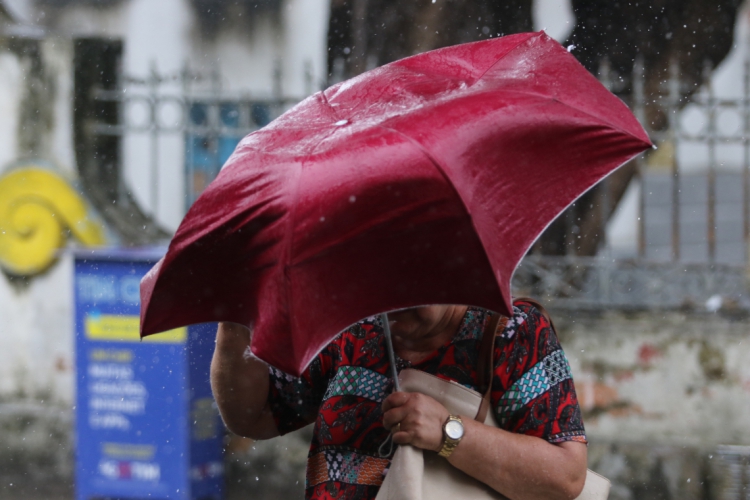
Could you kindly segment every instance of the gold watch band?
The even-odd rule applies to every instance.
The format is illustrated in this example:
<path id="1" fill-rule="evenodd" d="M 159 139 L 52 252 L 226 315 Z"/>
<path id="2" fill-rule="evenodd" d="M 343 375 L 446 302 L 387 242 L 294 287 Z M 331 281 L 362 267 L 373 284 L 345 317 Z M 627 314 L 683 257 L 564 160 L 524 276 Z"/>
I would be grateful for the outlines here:
<path id="1" fill-rule="evenodd" d="M 463 422 L 459 416 L 449 415 L 443 427 L 443 432 L 444 438 L 442 448 L 438 451 L 439 456 L 447 458 L 451 455 L 458 445 L 462 437 L 457 439 L 453 439 L 448 436 L 445 431 L 445 426 L 451 421 L 458 421 L 463 427 Z"/>
<path id="2" fill-rule="evenodd" d="M 442 457 L 447 458 L 449 457 L 458 445 L 460 441 L 456 441 L 445 439 L 442 447 L 438 454 Z"/>

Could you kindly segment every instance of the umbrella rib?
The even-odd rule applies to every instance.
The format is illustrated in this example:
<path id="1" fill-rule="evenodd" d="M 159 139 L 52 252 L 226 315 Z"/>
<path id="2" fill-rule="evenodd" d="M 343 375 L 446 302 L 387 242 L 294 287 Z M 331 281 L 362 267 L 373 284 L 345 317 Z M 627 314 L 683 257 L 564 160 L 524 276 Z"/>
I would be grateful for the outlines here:
<path id="1" fill-rule="evenodd" d="M 325 105 L 328 107 L 332 114 L 336 117 L 338 117 L 336 111 L 329 101 L 325 90 L 324 90 L 320 92 L 320 93 Z"/>
<path id="2" fill-rule="evenodd" d="M 454 193 L 462 205 L 474 231 L 481 240 L 481 236 L 474 223 L 474 219 L 467 206 L 465 201 L 458 191 L 448 175 L 440 164 L 423 145 L 410 136 L 398 130 L 382 125 L 380 127 L 403 137 L 413 144 L 417 149 L 423 153 L 426 157 L 434 166 L 445 180 L 447 184 Z M 494 271 L 492 263 L 486 250 L 484 244 L 482 244 L 482 251 L 490 268 Z"/>
<path id="3" fill-rule="evenodd" d="M 562 101 L 556 97 L 545 96 L 534 92 L 530 92 L 522 90 L 518 90 L 517 93 L 535 96 L 542 96 L 555 101 L 570 109 L 578 111 L 592 118 L 601 123 L 603 123 L 610 128 L 641 141 L 641 139 L 629 132 L 611 124 L 606 124 L 602 118 L 594 115 L 589 112 L 571 105 Z M 491 65 L 478 77 L 474 81 L 471 86 L 473 86 L 478 82 L 490 71 L 498 64 L 519 47 L 533 38 L 539 38 L 543 36 L 549 36 L 541 30 L 535 37 L 529 37 L 520 41 L 512 48 L 500 57 Z M 629 110 L 624 103 L 622 104 Z M 592 74 L 590 78 L 594 78 Z M 509 90 L 508 91 L 513 92 L 513 90 Z M 563 50 L 562 46 L 559 47 Z"/>
<path id="4" fill-rule="evenodd" d="M 294 202 L 290 211 L 285 229 L 285 233 L 287 240 L 284 247 L 285 256 L 283 269 L 284 291 L 285 298 L 289 307 L 288 312 L 288 316 L 290 323 L 290 330 L 294 329 L 291 322 L 294 317 L 292 309 L 292 287 L 288 281 L 289 276 L 288 271 L 292 267 L 292 259 L 294 248 L 294 234 L 295 220 L 298 206 L 297 201 L 300 189 L 302 176 L 305 170 L 304 168 L 310 157 L 326 139 L 335 133 L 335 128 L 319 140 L 315 145 L 311 147 L 308 153 L 304 155 L 306 159 L 301 162 L 298 166 L 298 172 L 292 192 L 292 198 Z M 323 92 L 321 92 L 326 103 L 329 103 Z M 293 357 L 297 358 L 296 350 Z M 292 346 L 296 345 L 292 342 Z"/>
<path id="5" fill-rule="evenodd" d="M 595 115 L 583 109 L 575 107 L 557 98 L 551 98 L 556 102 L 569 109 L 574 110 L 586 115 L 606 128 L 617 131 L 624 135 L 628 136 L 635 139 L 640 142 L 644 141 L 632 133 L 625 130 L 620 127 L 610 123 L 605 122 L 602 118 Z M 650 137 L 646 147 L 651 147 Z M 623 106 L 629 111 L 629 109 L 623 102 Z M 638 122 L 637 123 L 643 130 L 643 126 Z"/>
<path id="6" fill-rule="evenodd" d="M 494 62 L 480 75 L 476 78 L 472 84 L 472 86 L 482 79 L 487 72 L 488 72 L 504 59 L 512 52 L 516 50 L 520 46 L 526 43 L 533 38 L 539 38 L 543 36 L 547 36 L 544 31 L 540 31 L 534 36 L 530 36 L 520 41 L 514 46 L 501 56 Z"/>

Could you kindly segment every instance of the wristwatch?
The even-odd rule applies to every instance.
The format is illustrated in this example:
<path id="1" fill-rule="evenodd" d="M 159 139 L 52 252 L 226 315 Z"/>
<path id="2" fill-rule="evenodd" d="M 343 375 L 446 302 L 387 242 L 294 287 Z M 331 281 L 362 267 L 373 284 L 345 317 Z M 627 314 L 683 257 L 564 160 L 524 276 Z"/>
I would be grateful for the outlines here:
<path id="1" fill-rule="evenodd" d="M 443 425 L 443 433 L 444 439 L 442 447 L 438 453 L 440 456 L 448 458 L 458 445 L 464 435 L 464 427 L 461 418 L 455 415 L 450 415 Z"/>

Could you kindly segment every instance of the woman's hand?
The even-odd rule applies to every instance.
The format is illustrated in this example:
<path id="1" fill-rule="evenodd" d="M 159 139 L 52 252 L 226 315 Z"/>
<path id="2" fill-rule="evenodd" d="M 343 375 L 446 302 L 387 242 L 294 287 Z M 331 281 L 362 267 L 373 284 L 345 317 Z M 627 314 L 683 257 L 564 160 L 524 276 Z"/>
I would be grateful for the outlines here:
<path id="1" fill-rule="evenodd" d="M 514 433 L 480 423 L 463 416 L 465 434 L 459 445 L 447 460 L 454 466 L 506 496 L 515 500 L 559 500 L 576 498 L 583 487 L 586 474 L 587 450 L 585 444 L 578 442 L 550 443 L 537 437 Z M 384 426 L 388 429 L 394 428 L 393 441 L 399 444 L 409 444 L 422 449 L 437 451 L 442 447 L 443 439 L 442 427 L 449 415 L 448 410 L 434 398 L 418 393 L 396 392 L 387 397 L 382 404 Z"/>
<path id="2" fill-rule="evenodd" d="M 218 327 L 215 349 L 211 366 L 211 384 L 215 400 L 226 425 L 234 433 L 256 439 L 266 439 L 279 435 L 267 402 L 269 378 L 268 365 L 249 355 L 249 346 L 252 334 L 246 326 L 222 321 Z"/>
<path id="3" fill-rule="evenodd" d="M 395 392 L 386 398 L 382 403 L 383 417 L 383 425 L 387 429 L 397 428 L 393 435 L 393 441 L 398 444 L 409 444 L 421 449 L 439 451 L 442 447 L 444 439 L 442 429 L 443 425 L 449 416 L 448 410 L 436 400 L 423 394 L 417 393 Z"/>

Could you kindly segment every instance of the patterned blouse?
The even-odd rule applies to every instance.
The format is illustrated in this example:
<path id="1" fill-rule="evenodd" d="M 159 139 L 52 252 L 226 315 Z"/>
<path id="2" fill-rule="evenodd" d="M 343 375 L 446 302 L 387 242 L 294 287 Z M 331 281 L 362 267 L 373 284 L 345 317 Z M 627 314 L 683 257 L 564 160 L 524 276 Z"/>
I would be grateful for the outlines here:
<path id="1" fill-rule="evenodd" d="M 382 426 L 381 404 L 392 388 L 382 327 L 378 317 L 371 317 L 354 325 L 335 338 L 313 361 L 300 378 L 295 378 L 271 367 L 269 401 L 279 432 L 285 434 L 314 422 L 314 432 L 308 459 L 306 477 L 306 499 L 375 499 L 391 461 L 378 455 L 378 448 L 390 433 Z M 530 304 L 518 301 L 514 307 L 514 313 L 495 342 L 495 366 L 492 390 L 492 408 L 499 426 L 508 431 L 540 437 L 550 442 L 575 441 L 587 442 L 568 361 L 549 322 Z M 478 346 L 490 312 L 469 308 L 456 336 L 420 363 L 414 365 L 397 358 L 398 370 L 408 367 L 422 370 L 444 379 L 456 381 L 476 390 Z"/>

